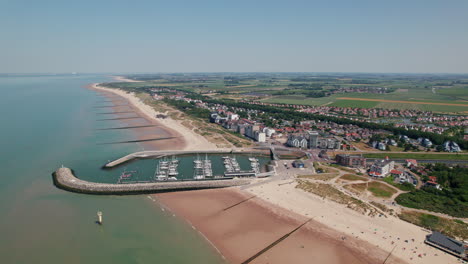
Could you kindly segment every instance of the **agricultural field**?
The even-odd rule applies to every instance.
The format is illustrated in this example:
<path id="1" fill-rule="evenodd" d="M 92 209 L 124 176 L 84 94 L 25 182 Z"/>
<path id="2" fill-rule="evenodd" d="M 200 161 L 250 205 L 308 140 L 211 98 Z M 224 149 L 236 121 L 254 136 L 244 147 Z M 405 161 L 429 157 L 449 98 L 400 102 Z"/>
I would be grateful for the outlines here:
<path id="1" fill-rule="evenodd" d="M 458 87 L 456 88 L 439 88 L 435 90 L 437 94 L 453 97 L 456 99 L 466 101 L 468 102 L 468 87 Z"/>
<path id="2" fill-rule="evenodd" d="M 463 112 L 468 111 L 468 101 L 456 100 L 451 96 L 434 93 L 426 89 L 407 89 L 403 90 L 401 89 L 394 92 L 386 94 L 373 94 L 357 93 L 337 94 L 326 97 L 318 98 L 309 98 L 302 96 L 274 96 L 264 100 L 262 102 L 292 104 L 298 104 L 316 106 L 329 106 L 348 107 L 371 108 L 398 109 L 408 109 L 438 112 Z M 463 91 L 468 92 L 468 88 Z"/>
<path id="3" fill-rule="evenodd" d="M 118 83 L 129 88 L 143 86 L 156 88 L 161 87 L 170 88 L 204 94 L 217 98 L 222 98 L 236 100 L 254 100 L 268 103 L 295 104 L 314 106 L 327 106 L 392 109 L 410 109 L 448 113 L 468 113 L 468 75 L 394 74 L 381 74 L 285 73 L 188 73 L 184 74 L 153 74 L 126 76 L 131 79 L 142 81 L 138 83 Z"/>
<path id="4" fill-rule="evenodd" d="M 346 100 L 345 100 L 337 100 L 327 106 L 346 107 L 350 107 L 369 108 L 373 108 L 377 107 L 378 104 L 379 106 L 379 102 L 367 101 Z"/>

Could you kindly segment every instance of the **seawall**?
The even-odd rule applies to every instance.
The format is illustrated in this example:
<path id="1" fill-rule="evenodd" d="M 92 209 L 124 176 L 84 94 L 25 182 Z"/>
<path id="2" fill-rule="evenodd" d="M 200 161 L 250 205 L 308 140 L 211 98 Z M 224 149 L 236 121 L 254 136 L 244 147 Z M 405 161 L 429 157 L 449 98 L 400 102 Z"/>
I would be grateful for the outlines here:
<path id="1" fill-rule="evenodd" d="M 173 182 L 162 182 L 142 183 L 120 184 L 98 183 L 85 181 L 76 177 L 71 169 L 64 167 L 58 169 L 52 174 L 54 185 L 58 188 L 72 192 L 88 194 L 107 195 L 121 195 L 142 194 L 194 190 L 203 189 L 224 188 L 249 184 L 251 180 L 245 179 L 231 179 L 209 180 L 205 180 Z"/>

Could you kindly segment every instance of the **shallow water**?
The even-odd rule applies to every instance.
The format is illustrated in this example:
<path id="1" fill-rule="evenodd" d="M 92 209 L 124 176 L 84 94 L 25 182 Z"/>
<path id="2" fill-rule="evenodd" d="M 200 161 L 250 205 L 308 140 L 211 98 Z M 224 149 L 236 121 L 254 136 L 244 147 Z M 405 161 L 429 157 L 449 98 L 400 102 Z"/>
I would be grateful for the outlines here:
<path id="1" fill-rule="evenodd" d="M 96 121 L 104 116 L 95 113 L 108 112 L 95 106 L 108 105 L 105 97 L 99 96 L 97 92 L 83 88 L 86 84 L 111 80 L 105 76 L 93 75 L 63 75 L 59 76 L 26 76 L 0 77 L 1 144 L 0 161 L 2 172 L 0 188 L 0 254 L 3 263 L 189 263 L 219 263 L 223 260 L 197 232 L 167 211 L 163 211 L 146 196 L 98 196 L 75 194 L 57 189 L 52 183 L 51 173 L 62 164 L 71 168 L 84 179 L 107 182 L 113 182 L 121 170 L 103 171 L 99 169 L 106 161 L 142 149 L 137 143 L 125 144 L 97 145 L 101 143 L 135 139 L 130 130 L 97 131 L 96 128 L 120 126 L 117 120 Z M 104 214 L 104 226 L 95 225 L 97 210 L 102 210 Z"/>

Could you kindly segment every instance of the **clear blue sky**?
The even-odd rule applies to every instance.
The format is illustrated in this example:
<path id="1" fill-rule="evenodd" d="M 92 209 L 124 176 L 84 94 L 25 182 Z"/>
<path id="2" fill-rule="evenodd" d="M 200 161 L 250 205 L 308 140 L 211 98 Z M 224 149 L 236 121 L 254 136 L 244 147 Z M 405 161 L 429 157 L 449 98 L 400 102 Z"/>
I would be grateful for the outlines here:
<path id="1" fill-rule="evenodd" d="M 312 72 L 415 72 L 468 73 L 468 0 L 385 0 L 261 1 L 249 0 L 179 1 L 175 0 L 157 1 L 52 0 L 0 0 L 0 72 L 210 72 L 289 71 Z"/>

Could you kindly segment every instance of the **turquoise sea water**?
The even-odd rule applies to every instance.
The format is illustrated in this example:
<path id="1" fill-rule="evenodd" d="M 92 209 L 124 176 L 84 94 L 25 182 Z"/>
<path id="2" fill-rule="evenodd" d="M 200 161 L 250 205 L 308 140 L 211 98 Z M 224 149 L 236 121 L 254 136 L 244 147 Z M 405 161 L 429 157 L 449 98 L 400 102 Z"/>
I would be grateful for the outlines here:
<path id="1" fill-rule="evenodd" d="M 0 160 L 1 175 L 0 192 L 0 257 L 2 263 L 206 263 L 223 263 L 222 259 L 197 232 L 167 211 L 163 211 L 145 196 L 95 196 L 70 193 L 57 189 L 52 183 L 51 173 L 62 164 L 75 170 L 77 174 L 89 180 L 113 182 L 121 171 L 103 171 L 99 168 L 109 159 L 118 157 L 140 149 L 138 144 L 97 145 L 101 143 L 133 139 L 132 131 L 118 130 L 100 132 L 95 129 L 110 126 L 119 126 L 118 121 L 97 121 L 97 112 L 104 111 L 94 106 L 108 104 L 95 92 L 82 87 L 93 82 L 109 81 L 108 77 L 96 75 L 65 76 L 28 76 L 0 77 L 0 104 L 1 120 L 0 139 L 1 143 Z M 98 209 L 104 211 L 104 226 L 99 226 L 94 223 Z M 135 163 L 127 165 L 145 167 L 150 172 L 150 165 L 141 165 Z M 141 161 L 149 163 L 155 161 Z"/>

